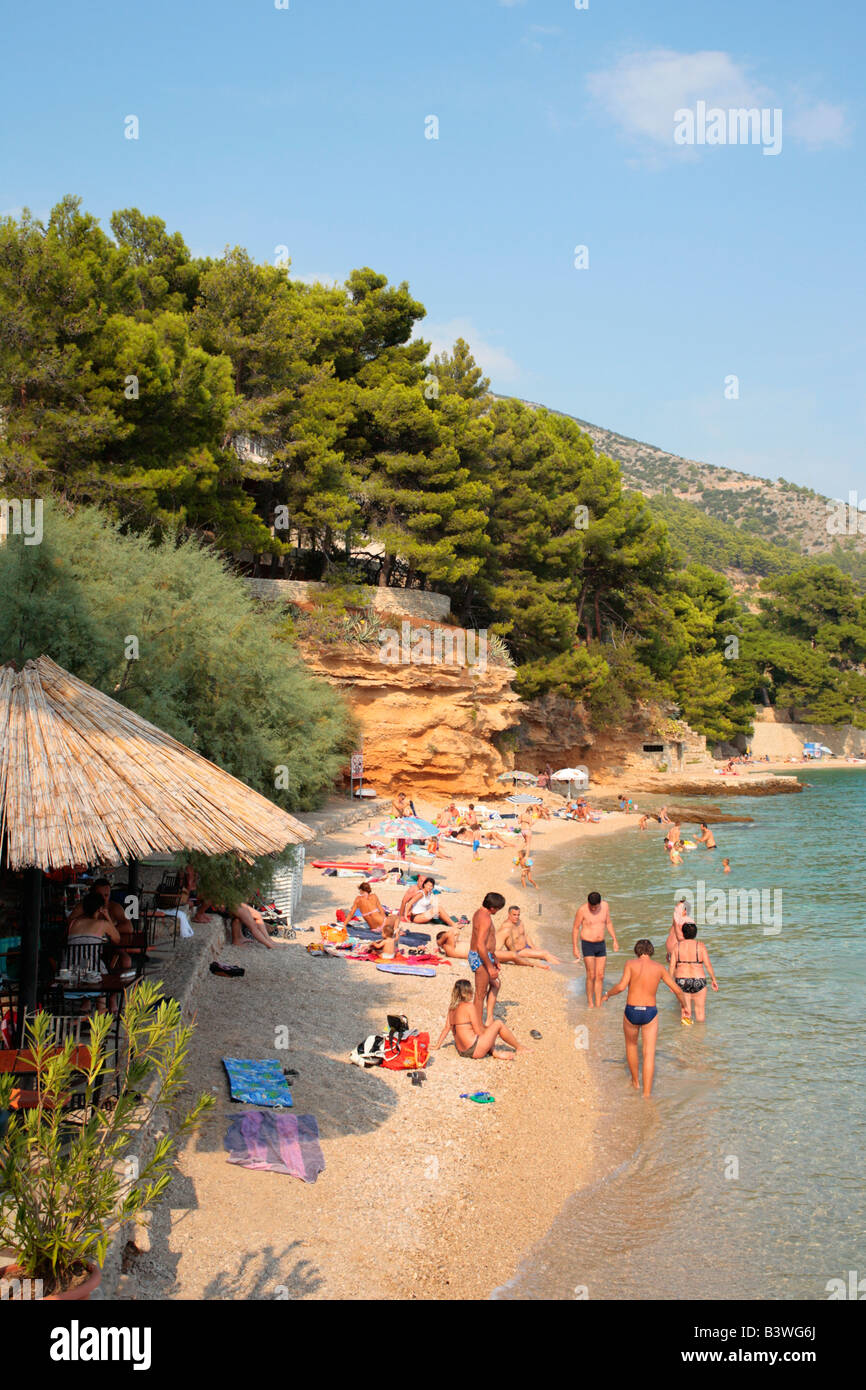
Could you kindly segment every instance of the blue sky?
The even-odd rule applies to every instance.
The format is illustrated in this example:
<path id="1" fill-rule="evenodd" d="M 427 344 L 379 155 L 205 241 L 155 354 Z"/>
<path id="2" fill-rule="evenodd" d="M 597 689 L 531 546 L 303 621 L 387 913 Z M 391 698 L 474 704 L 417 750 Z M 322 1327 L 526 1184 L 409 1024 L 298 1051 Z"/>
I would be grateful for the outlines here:
<path id="1" fill-rule="evenodd" d="M 866 424 L 862 69 L 866 55 L 866 7 L 858 0 L 682 0 L 591 0 L 584 11 L 565 0 L 299 0 L 280 11 L 272 0 L 156 0 L 130 6 L 99 0 L 76 6 L 49 1 L 6 9 L 0 212 L 28 206 L 42 216 L 67 191 L 103 220 L 126 205 L 159 215 L 200 254 L 241 243 L 262 260 L 288 245 L 295 274 L 338 278 L 365 263 L 409 285 L 428 310 L 422 332 L 441 346 L 464 334 L 500 392 L 521 395 L 687 456 L 810 485 L 831 495 L 866 494 L 863 459 Z M 707 106 L 782 109 L 782 150 L 774 157 L 756 145 L 675 145 L 673 112 Z M 139 117 L 139 140 L 123 138 L 128 115 Z M 573 266 L 578 244 L 589 247 L 589 268 Z M 739 399 L 726 399 L 725 379 L 738 377 Z M 438 118 L 438 139 L 425 139 L 425 119 Z"/>

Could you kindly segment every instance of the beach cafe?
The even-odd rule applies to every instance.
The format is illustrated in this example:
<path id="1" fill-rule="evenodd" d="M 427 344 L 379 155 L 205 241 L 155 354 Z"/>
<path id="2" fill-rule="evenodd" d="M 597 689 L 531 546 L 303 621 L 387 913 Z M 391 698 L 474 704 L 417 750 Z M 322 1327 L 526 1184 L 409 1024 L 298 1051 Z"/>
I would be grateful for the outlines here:
<path id="1" fill-rule="evenodd" d="M 214 764 L 42 655 L 18 671 L 13 662 L 0 668 L 0 1022 L 3 1031 L 0 1070 L 21 1072 L 21 1046 L 26 1019 L 44 1005 L 55 1018 L 58 1043 L 74 1028 L 77 1042 L 89 1007 L 110 1007 L 116 1015 L 115 1049 L 120 1048 L 125 991 L 147 971 L 158 936 L 170 923 L 172 946 L 178 941 L 176 919 L 170 913 L 172 891 L 180 902 L 177 873 L 148 899 L 138 893 L 139 865 L 150 856 L 196 852 L 208 855 L 232 854 L 247 862 L 312 838 L 306 826 Z M 70 911 L 94 874 L 124 867 L 126 876 L 120 887 L 135 904 L 133 940 L 123 945 L 133 967 L 114 973 L 97 947 L 78 960 L 66 936 Z"/>

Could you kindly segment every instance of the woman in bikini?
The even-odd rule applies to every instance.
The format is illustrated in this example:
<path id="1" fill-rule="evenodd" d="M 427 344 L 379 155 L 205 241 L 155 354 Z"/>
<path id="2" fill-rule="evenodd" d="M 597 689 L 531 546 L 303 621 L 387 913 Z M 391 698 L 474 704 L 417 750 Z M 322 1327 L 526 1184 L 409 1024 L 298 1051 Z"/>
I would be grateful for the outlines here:
<path id="1" fill-rule="evenodd" d="M 691 996 L 694 996 L 695 1020 L 705 1022 L 706 1006 L 706 972 L 709 971 L 713 990 L 718 991 L 718 986 L 707 950 L 703 943 L 697 941 L 697 925 L 687 921 L 682 924 L 682 939 L 676 943 L 671 971 L 677 985 L 682 990 L 685 997 L 681 1020 L 683 1024 L 689 1025 L 693 1024 Z"/>
<path id="2" fill-rule="evenodd" d="M 512 1060 L 515 1052 L 533 1050 L 520 1045 L 515 1036 L 501 1019 L 496 1019 L 485 1027 L 479 1018 L 474 1005 L 474 989 L 470 980 L 462 979 L 455 983 L 444 1027 L 433 1050 L 438 1050 L 443 1044 L 449 1032 L 453 1034 L 455 1047 L 460 1057 L 478 1060 L 491 1056 L 499 1060 Z M 505 1043 L 515 1051 L 508 1052 L 494 1046 L 498 1039 Z"/>
<path id="3" fill-rule="evenodd" d="M 347 913 L 346 920 L 348 926 L 358 910 L 367 925 L 371 930 L 381 930 L 387 919 L 387 915 L 377 895 L 372 891 L 371 886 L 368 882 L 362 882 L 359 886 L 359 891 Z"/>

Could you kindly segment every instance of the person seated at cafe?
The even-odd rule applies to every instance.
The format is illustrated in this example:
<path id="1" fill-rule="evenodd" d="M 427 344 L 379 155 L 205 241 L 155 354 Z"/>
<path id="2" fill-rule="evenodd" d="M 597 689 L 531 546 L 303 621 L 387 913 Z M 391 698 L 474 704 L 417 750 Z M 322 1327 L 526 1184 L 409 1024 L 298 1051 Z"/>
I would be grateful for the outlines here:
<path id="1" fill-rule="evenodd" d="M 111 922 L 118 929 L 120 941 L 129 942 L 135 930 L 132 923 L 128 918 L 122 906 L 111 899 L 112 886 L 108 878 L 102 877 L 97 879 L 92 883 L 90 892 L 87 897 L 98 894 L 102 903 L 106 908 Z M 72 907 L 70 914 L 69 921 L 70 926 L 82 915 L 85 899 L 82 899 Z"/>
<path id="2" fill-rule="evenodd" d="M 130 968 L 131 960 L 128 954 L 120 948 L 123 941 L 122 933 L 113 919 L 102 893 L 94 887 L 77 906 L 81 910 L 68 922 L 67 945 L 101 945 L 102 956 L 111 971 L 122 971 Z"/>

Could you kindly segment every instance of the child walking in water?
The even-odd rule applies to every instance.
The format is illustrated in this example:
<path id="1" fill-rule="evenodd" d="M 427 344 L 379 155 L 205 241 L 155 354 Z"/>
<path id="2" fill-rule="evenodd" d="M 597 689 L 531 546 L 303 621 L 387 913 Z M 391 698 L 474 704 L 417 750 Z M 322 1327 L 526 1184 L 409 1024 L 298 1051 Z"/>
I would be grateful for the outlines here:
<path id="1" fill-rule="evenodd" d="M 532 877 L 531 871 L 533 862 L 532 857 L 527 857 L 527 850 L 524 848 L 519 851 L 515 864 L 521 875 L 521 884 L 525 889 L 528 883 L 537 889 L 538 886 Z"/>
<path id="2" fill-rule="evenodd" d="M 477 1060 L 491 1056 L 499 1060 L 512 1060 L 515 1052 L 532 1050 L 521 1045 L 511 1031 L 501 1019 L 496 1019 L 485 1026 L 482 1022 L 474 1002 L 474 991 L 472 983 L 465 978 L 455 982 L 445 1024 L 433 1050 L 438 1050 L 443 1044 L 450 1030 L 453 1035 L 455 1047 L 460 1057 Z M 494 1046 L 499 1039 L 515 1051 L 508 1052 Z"/>
<path id="3" fill-rule="evenodd" d="M 638 1041 L 643 1038 L 643 1096 L 649 1098 L 653 1085 L 658 1024 L 657 991 L 659 984 L 664 982 L 677 997 L 684 1012 L 686 1008 L 686 996 L 665 968 L 650 960 L 655 950 L 649 939 L 640 939 L 634 946 L 635 960 L 628 962 L 620 982 L 602 995 L 602 1004 L 613 994 L 628 990 L 623 1022 L 627 1063 L 633 1087 L 639 1090 L 639 1068 Z"/>

